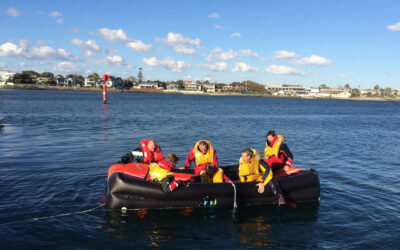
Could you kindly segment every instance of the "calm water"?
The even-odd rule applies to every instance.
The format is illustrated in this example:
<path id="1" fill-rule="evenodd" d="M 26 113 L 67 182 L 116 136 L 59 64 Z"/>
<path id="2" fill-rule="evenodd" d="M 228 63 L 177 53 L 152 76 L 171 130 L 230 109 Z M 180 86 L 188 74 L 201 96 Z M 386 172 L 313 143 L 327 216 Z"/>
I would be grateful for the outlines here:
<path id="1" fill-rule="evenodd" d="M 301 100 L 295 99 L 199 96 L 110 93 L 108 105 L 102 105 L 101 93 L 0 90 L 0 123 L 6 125 L 0 132 L 0 248 L 88 248 L 92 249 L 111 248 L 140 248 L 152 246 L 172 247 L 219 248 L 242 248 L 265 247 L 288 248 L 364 248 L 399 249 L 400 240 L 400 102 L 343 101 L 339 100 Z M 138 146 L 138 142 L 144 138 L 154 138 L 165 153 L 174 152 L 181 158 L 180 165 L 196 141 L 203 138 L 211 141 L 218 152 L 221 165 L 237 163 L 242 148 L 249 147 L 263 150 L 266 132 L 271 128 L 284 135 L 294 157 L 294 166 L 317 169 L 321 182 L 321 204 L 308 204 L 278 208 L 273 206 L 240 208 L 234 213 L 231 209 L 162 210 L 150 211 L 145 214 L 130 212 L 126 215 L 101 209 L 88 213 L 37 220 L 30 219 L 85 210 L 98 206 L 105 192 L 107 171 L 124 153 Z"/>

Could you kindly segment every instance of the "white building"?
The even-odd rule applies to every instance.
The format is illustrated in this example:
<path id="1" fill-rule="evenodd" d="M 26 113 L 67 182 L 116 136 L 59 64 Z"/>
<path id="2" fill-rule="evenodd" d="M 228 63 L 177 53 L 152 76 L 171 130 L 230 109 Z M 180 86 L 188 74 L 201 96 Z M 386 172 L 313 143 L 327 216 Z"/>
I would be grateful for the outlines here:
<path id="1" fill-rule="evenodd" d="M 8 82 L 10 78 L 14 76 L 16 73 L 17 72 L 13 72 L 6 70 L 0 70 L 0 85 L 10 84 L 12 82 Z"/>
<path id="2" fill-rule="evenodd" d="M 271 84 L 273 85 L 268 85 L 264 88 L 268 91 L 276 93 L 276 91 L 282 91 L 286 94 L 301 95 L 306 95 L 307 93 L 306 88 L 301 85 L 296 85 L 278 84 Z"/>
<path id="3" fill-rule="evenodd" d="M 97 80 L 96 80 L 89 78 L 85 78 L 84 87 L 96 87 L 98 84 Z"/>
<path id="4" fill-rule="evenodd" d="M 141 83 L 137 86 L 134 88 L 141 89 L 158 89 L 158 84 L 153 82 L 150 82 L 146 83 Z"/>
<path id="5" fill-rule="evenodd" d="M 184 89 L 186 90 L 193 91 L 201 91 L 201 84 L 197 84 L 196 82 L 190 81 L 183 81 L 184 85 Z"/>
<path id="6" fill-rule="evenodd" d="M 205 92 L 212 93 L 216 92 L 216 85 L 214 84 L 203 84 L 203 89 Z"/>
<path id="7" fill-rule="evenodd" d="M 169 90 L 176 90 L 176 92 L 179 88 L 179 84 L 174 82 L 169 82 L 171 83 L 167 83 L 166 89 Z"/>

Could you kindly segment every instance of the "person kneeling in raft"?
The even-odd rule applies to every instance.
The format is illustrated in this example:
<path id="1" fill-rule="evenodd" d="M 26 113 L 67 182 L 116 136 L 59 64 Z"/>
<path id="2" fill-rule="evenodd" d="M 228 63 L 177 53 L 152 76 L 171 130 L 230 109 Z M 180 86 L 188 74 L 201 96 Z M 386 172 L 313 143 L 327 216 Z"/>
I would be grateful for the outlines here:
<path id="1" fill-rule="evenodd" d="M 156 144 L 154 140 L 149 140 L 145 139 L 140 142 L 140 147 L 135 149 L 121 157 L 121 162 L 125 164 L 130 163 L 136 161 L 136 162 L 145 163 L 157 162 L 165 159 L 164 158 L 160 146 Z"/>
<path id="2" fill-rule="evenodd" d="M 173 171 L 179 159 L 175 154 L 172 153 L 167 156 L 165 160 L 162 160 L 157 163 L 151 163 L 145 178 L 146 181 L 152 181 L 158 183 L 160 183 L 162 188 L 163 192 L 171 192 L 177 189 L 180 185 L 185 183 L 180 181 L 175 180 Z"/>
<path id="3" fill-rule="evenodd" d="M 218 163 L 217 154 L 212 145 L 209 141 L 203 140 L 199 140 L 201 141 L 196 142 L 195 146 L 191 149 L 185 163 L 185 168 L 189 168 L 191 164 L 194 160 L 195 164 L 194 168 L 195 174 L 195 175 L 199 175 L 201 171 L 203 171 L 208 164 L 213 164 L 217 169 L 218 167 Z"/>
<path id="4" fill-rule="evenodd" d="M 242 156 L 239 161 L 239 176 L 241 182 L 252 182 L 256 181 L 257 182 L 256 186 L 258 186 L 258 191 L 261 195 L 264 191 L 265 187 L 271 180 L 273 176 L 271 169 L 266 162 L 261 160 L 262 154 L 254 149 L 247 148 L 242 151 Z"/>
<path id="5" fill-rule="evenodd" d="M 227 176 L 223 174 L 223 170 L 221 168 L 217 168 L 214 164 L 211 163 L 206 165 L 205 169 L 200 172 L 200 175 L 201 183 L 222 183 L 231 182 L 231 181 Z"/>

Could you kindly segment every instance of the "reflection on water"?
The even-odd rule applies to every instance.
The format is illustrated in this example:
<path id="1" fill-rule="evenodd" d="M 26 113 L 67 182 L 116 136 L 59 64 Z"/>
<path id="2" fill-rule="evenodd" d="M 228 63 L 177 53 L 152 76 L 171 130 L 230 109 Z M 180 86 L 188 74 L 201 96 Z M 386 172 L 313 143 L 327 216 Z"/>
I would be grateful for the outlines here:
<path id="1" fill-rule="evenodd" d="M 137 241 L 143 241 L 148 246 L 167 246 L 178 244 L 184 239 L 191 239 L 194 243 L 201 239 L 204 242 L 212 241 L 216 237 L 220 243 L 225 238 L 227 244 L 233 247 L 241 246 L 254 247 L 276 247 L 299 246 L 297 245 L 292 245 L 288 240 L 286 245 L 276 238 L 280 233 L 282 223 L 288 224 L 293 223 L 312 223 L 317 220 L 318 214 L 319 202 L 315 203 L 301 204 L 296 208 L 289 206 L 280 207 L 269 206 L 241 207 L 235 211 L 231 210 L 214 208 L 210 209 L 198 208 L 195 209 L 191 208 L 168 210 L 130 210 L 125 213 L 118 211 L 107 211 L 107 223 L 100 227 L 110 234 L 112 238 L 120 242 L 132 240 Z M 303 243 L 308 236 L 311 240 L 312 231 L 296 233 L 303 236 Z"/>

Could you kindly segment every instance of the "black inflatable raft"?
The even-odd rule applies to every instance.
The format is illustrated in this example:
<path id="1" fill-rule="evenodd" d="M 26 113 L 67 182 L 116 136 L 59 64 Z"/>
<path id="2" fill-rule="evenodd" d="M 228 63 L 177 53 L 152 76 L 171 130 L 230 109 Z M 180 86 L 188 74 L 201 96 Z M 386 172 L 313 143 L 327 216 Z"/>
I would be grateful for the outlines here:
<path id="1" fill-rule="evenodd" d="M 106 201 L 105 207 L 109 209 L 119 209 L 124 207 L 128 209 L 169 208 L 200 207 L 233 207 L 235 203 L 239 206 L 246 206 L 272 204 L 279 204 L 284 201 L 303 202 L 318 201 L 320 197 L 320 184 L 318 176 L 315 170 L 302 170 L 290 175 L 274 179 L 266 186 L 264 194 L 259 194 L 255 183 L 241 183 L 237 181 L 238 177 L 237 172 L 238 166 L 232 166 L 222 167 L 226 175 L 233 180 L 233 183 L 191 183 L 187 186 L 181 186 L 176 191 L 169 193 L 164 193 L 159 184 L 144 181 L 143 179 L 123 171 L 119 171 L 111 172 L 108 179 Z"/>

